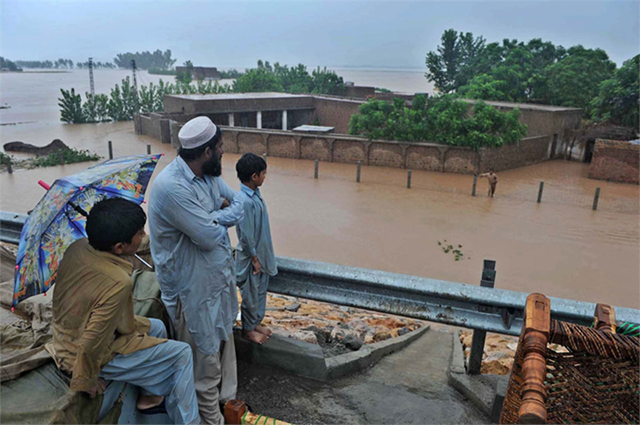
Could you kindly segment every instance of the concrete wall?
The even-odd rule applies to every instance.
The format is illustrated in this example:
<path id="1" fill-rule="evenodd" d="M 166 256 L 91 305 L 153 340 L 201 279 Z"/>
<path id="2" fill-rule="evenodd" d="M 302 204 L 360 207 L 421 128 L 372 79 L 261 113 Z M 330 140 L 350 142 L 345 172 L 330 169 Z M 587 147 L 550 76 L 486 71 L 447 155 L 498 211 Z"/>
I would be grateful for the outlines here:
<path id="1" fill-rule="evenodd" d="M 314 97 L 307 95 L 292 95 L 280 93 L 252 93 L 250 94 L 206 95 L 165 95 L 163 99 L 164 111 L 170 113 L 183 113 L 190 114 L 244 112 L 254 111 L 279 110 L 314 109 Z"/>
<path id="2" fill-rule="evenodd" d="M 550 158 L 551 148 L 553 140 L 553 136 L 543 135 L 545 136 L 528 137 L 515 144 L 509 145 L 505 145 L 499 148 L 480 148 L 479 153 L 481 162 L 480 167 L 483 170 L 493 169 L 496 171 L 511 169 L 542 162 Z"/>
<path id="3" fill-rule="evenodd" d="M 622 141 L 598 139 L 595 144 L 595 148 L 589 171 L 589 178 L 619 182 L 636 184 L 640 184 L 640 145 Z"/>
<path id="4" fill-rule="evenodd" d="M 349 129 L 349 122 L 352 115 L 358 112 L 358 108 L 362 103 L 361 101 L 347 100 L 337 98 L 323 97 L 314 97 L 314 104 L 317 120 L 320 126 L 330 126 L 335 127 L 335 133 L 342 134 L 347 134 Z"/>
<path id="5" fill-rule="evenodd" d="M 424 143 L 371 140 L 360 137 L 333 134 L 321 135 L 312 135 L 287 131 L 223 127 L 223 147 L 226 152 L 241 153 L 251 152 L 261 155 L 265 153 L 271 156 L 345 163 L 356 163 L 360 161 L 367 165 L 469 174 L 487 171 L 490 167 L 497 171 L 515 168 L 547 160 L 551 136 L 524 139 L 517 145 L 511 145 L 493 149 L 483 149 L 475 151 L 465 147 L 456 147 L 433 143 Z M 178 131 L 177 126 L 173 126 L 173 132 Z"/>

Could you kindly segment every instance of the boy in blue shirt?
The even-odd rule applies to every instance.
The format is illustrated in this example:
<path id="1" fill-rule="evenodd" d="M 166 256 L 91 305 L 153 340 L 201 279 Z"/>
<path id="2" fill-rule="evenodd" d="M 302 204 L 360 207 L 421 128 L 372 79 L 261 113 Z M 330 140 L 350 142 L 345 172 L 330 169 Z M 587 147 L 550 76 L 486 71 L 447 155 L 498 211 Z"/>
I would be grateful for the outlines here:
<path id="1" fill-rule="evenodd" d="M 270 277 L 277 275 L 277 266 L 274 253 L 267 209 L 259 189 L 264 182 L 266 177 L 267 165 L 264 159 L 252 153 L 245 153 L 236 164 L 237 175 L 241 183 L 239 198 L 243 204 L 245 215 L 236 228 L 239 241 L 236 252 L 236 265 L 237 285 L 240 289 L 242 297 L 241 313 L 243 332 L 244 337 L 257 344 L 263 344 L 273 332 L 269 329 L 260 325 L 265 315 L 267 289 Z"/>

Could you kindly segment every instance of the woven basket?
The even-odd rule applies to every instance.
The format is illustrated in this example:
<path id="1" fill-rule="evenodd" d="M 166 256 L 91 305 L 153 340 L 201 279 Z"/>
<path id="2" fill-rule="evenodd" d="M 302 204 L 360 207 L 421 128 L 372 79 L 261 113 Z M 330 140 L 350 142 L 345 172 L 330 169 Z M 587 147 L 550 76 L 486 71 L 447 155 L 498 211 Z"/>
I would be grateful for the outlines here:
<path id="1" fill-rule="evenodd" d="M 533 326 L 523 326 L 500 420 L 501 424 L 532 423 L 574 423 L 635 424 L 640 423 L 640 372 L 639 368 L 640 350 L 640 339 L 560 321 L 547 319 L 549 324 L 548 329 L 537 329 Z M 541 367 L 541 362 L 527 361 L 527 356 L 541 357 L 545 357 L 541 370 L 527 370 Z M 549 335 L 543 346 L 547 349 L 540 349 L 540 338 L 546 331 Z M 552 349 L 548 344 L 556 344 L 564 349 Z M 527 314 L 534 310 L 528 307 Z M 544 323 L 545 317 L 537 322 Z M 530 346 L 537 343 L 537 348 Z M 548 309 L 544 314 L 550 314 Z"/>

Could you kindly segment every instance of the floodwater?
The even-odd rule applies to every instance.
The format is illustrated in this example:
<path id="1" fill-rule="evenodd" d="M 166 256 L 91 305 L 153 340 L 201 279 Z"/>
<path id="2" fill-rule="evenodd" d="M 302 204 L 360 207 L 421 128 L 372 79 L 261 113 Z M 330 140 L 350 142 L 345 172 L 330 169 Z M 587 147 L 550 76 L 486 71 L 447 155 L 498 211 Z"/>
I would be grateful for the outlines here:
<path id="1" fill-rule="evenodd" d="M 278 255 L 322 261 L 478 285 L 481 277 L 483 259 L 497 260 L 496 287 L 635 308 L 640 308 L 640 227 L 638 211 L 639 186 L 610 183 L 586 179 L 587 166 L 579 163 L 555 161 L 500 173 L 496 198 L 486 198 L 487 183 L 482 179 L 478 184 L 478 197 L 470 197 L 473 176 L 413 171 L 411 189 L 406 189 L 406 170 L 363 166 L 361 183 L 355 183 L 356 166 L 352 164 L 320 163 L 320 179 L 313 179 L 313 161 L 268 157 L 268 177 L 262 190 L 269 207 L 275 248 Z M 112 139 L 115 156 L 145 153 L 147 144 L 151 144 L 153 153 L 165 152 L 157 171 L 166 166 L 176 155 L 172 148 L 148 137 L 135 135 L 132 123 L 90 125 L 28 125 L 4 127 L 1 141 L 18 140 L 41 145 L 57 137 L 75 147 L 94 151 L 107 157 L 107 141 Z M 12 174 L 0 173 L 0 210 L 25 212 L 31 209 L 44 193 L 37 183 L 39 179 L 51 182 L 59 177 L 80 171 L 90 165 L 85 163 L 43 169 L 17 170 Z M 234 168 L 238 155 L 226 153 L 223 159 L 223 177 L 234 189 L 239 187 Z M 451 253 L 444 253 L 439 243 L 446 241 L 464 254 L 458 262 Z M 599 211 L 591 211 L 595 187 L 602 187 Z M 539 180 L 545 181 L 542 203 L 536 203 Z"/>
<path id="2" fill-rule="evenodd" d="M 85 93 L 90 91 L 90 87 L 88 70 L 76 70 L 65 71 L 47 71 L 37 72 L 28 70 L 21 73 L 0 73 L 0 107 L 11 106 L 7 109 L 0 109 L 0 125 L 4 126 L 29 123 L 33 124 L 37 123 L 60 124 L 58 100 L 61 96 L 60 89 L 69 90 L 74 87 L 77 94 L 81 94 L 84 100 Z M 334 69 L 346 81 L 352 81 L 359 85 L 379 87 L 402 92 L 433 92 L 433 84 L 426 81 L 423 70 L 412 70 Z M 111 89 L 125 78 L 132 75 L 131 71 L 99 69 L 94 71 L 95 93 L 109 94 Z M 161 80 L 174 83 L 174 76 L 151 75 L 146 71 L 137 71 L 137 85 L 147 85 L 152 81 L 155 85 Z M 220 80 L 220 84 L 231 83 L 234 80 Z"/>
<path id="3" fill-rule="evenodd" d="M 555 161 L 500 173 L 496 197 L 492 199 L 486 197 L 487 181 L 479 180 L 476 197 L 471 197 L 472 176 L 413 170 L 411 190 L 406 188 L 406 170 L 363 166 L 361 183 L 355 183 L 356 166 L 351 164 L 320 163 L 320 179 L 313 179 L 313 162 L 270 157 L 268 177 L 263 191 L 269 207 L 275 247 L 278 255 L 349 265 L 478 285 L 481 275 L 483 259 L 497 260 L 496 287 L 635 308 L 640 308 L 640 235 L 639 210 L 640 190 L 638 186 L 597 181 L 586 178 L 589 166 L 573 162 Z M 172 148 L 148 137 L 135 135 L 132 122 L 72 125 L 60 124 L 57 102 L 60 88 L 75 88 L 81 94 L 89 90 L 88 70 L 76 70 L 68 73 L 0 73 L 0 106 L 8 104 L 11 109 L 0 109 L 0 144 L 17 140 L 42 146 L 57 138 L 74 147 L 93 151 L 104 157 L 108 156 L 107 141 L 112 140 L 116 156 L 146 153 L 146 145 L 151 144 L 153 153 L 166 153 L 158 165 L 158 172 L 176 156 Z M 44 193 L 36 181 L 48 181 L 86 169 L 89 163 L 0 173 L 0 210 L 24 213 L 32 209 Z M 336 71 L 346 79 L 359 84 L 412 92 L 431 91 L 421 72 L 408 70 L 375 70 L 350 69 Z M 131 72 L 120 70 L 95 70 L 96 93 L 105 93 Z M 226 153 L 223 159 L 223 177 L 234 189 L 239 187 L 233 167 L 239 155 Z M 174 79 L 169 76 L 152 76 L 143 71 L 138 74 L 138 84 Z M 438 242 L 458 248 L 463 255 L 458 262 L 451 252 L 445 254 Z M 602 189 L 598 211 L 591 209 L 596 186 Z M 536 203 L 540 181 L 545 181 L 542 203 Z"/>

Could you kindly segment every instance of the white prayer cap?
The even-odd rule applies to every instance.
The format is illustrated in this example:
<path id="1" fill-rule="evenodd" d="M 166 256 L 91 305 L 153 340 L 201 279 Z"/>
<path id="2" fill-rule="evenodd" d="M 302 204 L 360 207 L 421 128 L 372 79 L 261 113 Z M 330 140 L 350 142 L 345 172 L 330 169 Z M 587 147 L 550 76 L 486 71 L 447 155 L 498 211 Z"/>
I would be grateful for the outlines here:
<path id="1" fill-rule="evenodd" d="M 213 138 L 217 131 L 217 127 L 211 120 L 211 119 L 205 116 L 199 116 L 185 123 L 179 132 L 178 137 L 182 147 L 185 149 L 191 149 L 199 147 L 203 145 Z"/>

